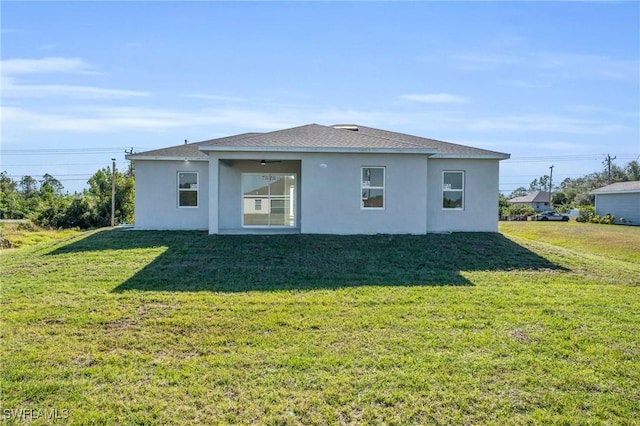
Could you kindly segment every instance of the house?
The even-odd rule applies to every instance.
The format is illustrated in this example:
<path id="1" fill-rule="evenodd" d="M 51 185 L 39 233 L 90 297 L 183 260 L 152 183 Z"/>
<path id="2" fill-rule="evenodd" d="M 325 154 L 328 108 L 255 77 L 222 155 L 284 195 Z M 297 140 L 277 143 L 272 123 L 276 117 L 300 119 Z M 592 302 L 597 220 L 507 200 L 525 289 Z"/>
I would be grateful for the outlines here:
<path id="1" fill-rule="evenodd" d="M 328 126 L 311 124 L 303 126 L 265 133 L 248 133 L 128 155 L 127 159 L 135 161 L 135 227 L 139 229 L 180 229 L 207 230 L 211 234 L 254 233 L 394 234 L 456 231 L 477 232 L 498 232 L 498 188 L 499 160 L 510 158 L 507 154 L 357 125 Z"/>
<path id="2" fill-rule="evenodd" d="M 628 181 L 611 184 L 589 192 L 595 196 L 595 214 L 601 216 L 612 214 L 615 218 L 615 223 L 623 223 L 622 218 L 625 224 L 640 225 L 640 181 Z"/>
<path id="3" fill-rule="evenodd" d="M 545 191 L 537 191 L 524 196 L 517 197 L 507 200 L 513 205 L 525 205 L 533 208 L 536 212 L 540 212 L 544 211 L 551 210 L 550 206 L 551 194 Z"/>

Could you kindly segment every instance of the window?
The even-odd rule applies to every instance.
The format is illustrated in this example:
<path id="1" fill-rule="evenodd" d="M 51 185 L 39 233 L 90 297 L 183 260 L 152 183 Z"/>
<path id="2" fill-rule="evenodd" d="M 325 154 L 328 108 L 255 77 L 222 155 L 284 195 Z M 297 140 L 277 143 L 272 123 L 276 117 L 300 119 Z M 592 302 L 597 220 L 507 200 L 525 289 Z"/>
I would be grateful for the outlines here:
<path id="1" fill-rule="evenodd" d="M 443 171 L 443 209 L 447 209 L 462 210 L 464 207 L 464 171 Z"/>
<path id="2" fill-rule="evenodd" d="M 361 167 L 361 207 L 368 209 L 380 209 L 384 208 L 385 187 L 385 167 Z"/>
<path id="3" fill-rule="evenodd" d="M 281 227 L 295 227 L 296 204 L 295 200 L 296 188 L 296 176 L 292 174 L 282 174 L 266 173 L 262 174 L 246 173 L 242 175 L 243 206 L 242 211 L 242 226 Z"/>
<path id="4" fill-rule="evenodd" d="M 194 208 L 198 207 L 198 172 L 178 172 L 178 207 Z"/>

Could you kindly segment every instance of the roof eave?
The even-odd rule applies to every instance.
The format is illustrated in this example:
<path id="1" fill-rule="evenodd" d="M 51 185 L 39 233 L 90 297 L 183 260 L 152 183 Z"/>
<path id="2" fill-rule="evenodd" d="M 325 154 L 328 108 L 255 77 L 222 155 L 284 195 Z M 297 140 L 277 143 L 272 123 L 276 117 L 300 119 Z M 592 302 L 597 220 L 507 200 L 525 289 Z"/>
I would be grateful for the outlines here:
<path id="1" fill-rule="evenodd" d="M 400 154 L 404 153 L 417 154 L 433 155 L 437 153 L 437 149 L 413 148 L 378 148 L 356 147 L 290 147 L 268 146 L 202 146 L 198 149 L 203 152 L 284 152 L 307 153 L 389 153 Z"/>
<path id="2" fill-rule="evenodd" d="M 473 154 L 466 154 L 444 153 L 440 153 L 432 156 L 431 158 L 452 159 L 486 159 L 505 160 L 510 158 L 510 154 L 497 153 Z"/>
<path id="3" fill-rule="evenodd" d="M 591 195 L 595 195 L 616 194 L 623 194 L 636 193 L 640 193 L 640 189 L 632 189 L 628 190 L 613 190 L 599 191 L 595 190 L 588 193 Z"/>

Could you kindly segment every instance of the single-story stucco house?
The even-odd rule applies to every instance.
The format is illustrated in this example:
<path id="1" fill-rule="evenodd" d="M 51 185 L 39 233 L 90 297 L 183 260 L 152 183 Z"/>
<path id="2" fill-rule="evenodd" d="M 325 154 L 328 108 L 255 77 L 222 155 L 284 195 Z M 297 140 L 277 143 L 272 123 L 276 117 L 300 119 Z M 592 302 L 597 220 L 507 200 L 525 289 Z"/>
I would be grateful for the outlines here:
<path id="1" fill-rule="evenodd" d="M 620 182 L 608 185 L 597 189 L 590 192 L 590 194 L 595 196 L 595 214 L 601 216 L 612 214 L 615 218 L 615 223 L 623 223 L 620 219 L 624 218 L 624 223 L 633 225 L 640 225 L 640 181 L 628 181 L 626 182 Z"/>
<path id="2" fill-rule="evenodd" d="M 389 234 L 421 234 L 447 231 L 498 232 L 499 160 L 510 158 L 508 154 L 356 125 L 310 125 L 264 133 L 248 133 L 127 155 L 127 159 L 135 161 L 135 227 L 139 229 L 177 229 L 207 230 L 211 234 L 256 233 Z"/>
<path id="3" fill-rule="evenodd" d="M 536 191 L 531 193 L 524 196 L 517 197 L 507 200 L 513 205 L 524 205 L 533 208 L 536 212 L 540 212 L 544 211 L 551 210 L 550 205 L 551 193 L 544 191 Z"/>

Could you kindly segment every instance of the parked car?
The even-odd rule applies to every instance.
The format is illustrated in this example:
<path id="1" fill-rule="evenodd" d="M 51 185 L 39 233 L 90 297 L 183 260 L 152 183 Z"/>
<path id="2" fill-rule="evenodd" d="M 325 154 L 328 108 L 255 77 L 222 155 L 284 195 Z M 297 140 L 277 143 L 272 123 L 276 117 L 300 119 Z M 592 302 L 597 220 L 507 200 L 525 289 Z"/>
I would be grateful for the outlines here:
<path id="1" fill-rule="evenodd" d="M 535 220 L 540 221 L 569 221 L 570 217 L 569 216 L 565 214 L 561 214 L 551 211 L 545 211 L 535 216 Z"/>

